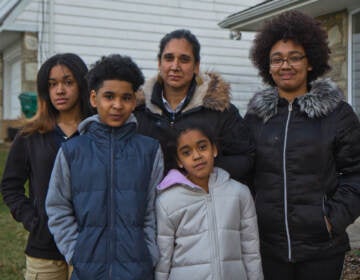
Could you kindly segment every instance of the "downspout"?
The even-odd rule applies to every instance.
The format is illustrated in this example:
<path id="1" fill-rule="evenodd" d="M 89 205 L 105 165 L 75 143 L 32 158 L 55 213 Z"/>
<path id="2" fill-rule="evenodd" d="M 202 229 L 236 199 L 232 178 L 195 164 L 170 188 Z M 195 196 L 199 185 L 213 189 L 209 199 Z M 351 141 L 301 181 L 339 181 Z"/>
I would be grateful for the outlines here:
<path id="1" fill-rule="evenodd" d="M 49 52 L 50 56 L 54 55 L 55 50 L 54 45 L 54 29 L 55 22 L 54 24 L 55 10 L 55 0 L 49 0 Z"/>

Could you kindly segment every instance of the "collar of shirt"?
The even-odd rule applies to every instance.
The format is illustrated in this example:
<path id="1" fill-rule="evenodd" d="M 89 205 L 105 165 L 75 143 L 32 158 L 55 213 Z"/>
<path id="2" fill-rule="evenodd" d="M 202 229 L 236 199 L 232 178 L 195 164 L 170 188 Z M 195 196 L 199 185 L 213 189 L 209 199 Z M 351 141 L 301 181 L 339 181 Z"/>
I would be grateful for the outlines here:
<path id="1" fill-rule="evenodd" d="M 176 110 L 173 110 L 168 102 L 164 96 L 164 92 L 162 92 L 162 99 L 165 109 L 170 113 L 177 113 L 182 109 L 184 102 L 185 104 L 186 97 L 186 95 L 177 106 L 175 109 Z"/>
<path id="2" fill-rule="evenodd" d="M 64 142 L 73 137 L 79 135 L 79 133 L 80 132 L 76 131 L 70 136 L 67 136 L 58 125 L 56 125 L 54 131 L 54 136 L 56 143 L 60 145 L 63 141 Z"/>

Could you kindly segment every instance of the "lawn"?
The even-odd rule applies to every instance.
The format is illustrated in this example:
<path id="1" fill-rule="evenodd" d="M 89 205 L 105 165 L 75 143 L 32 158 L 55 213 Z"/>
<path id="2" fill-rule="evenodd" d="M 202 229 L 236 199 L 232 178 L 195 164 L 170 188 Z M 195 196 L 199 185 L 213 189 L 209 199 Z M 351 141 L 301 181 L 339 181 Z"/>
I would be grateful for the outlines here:
<path id="1" fill-rule="evenodd" d="M 18 280 L 23 279 L 23 273 L 25 266 L 25 260 L 24 251 L 27 234 L 23 228 L 22 224 L 15 222 L 12 217 L 6 205 L 4 205 L 1 194 L 0 195 L 0 264 L 0 280 Z M 7 148 L 1 145 L 0 150 L 0 178 L 1 178 L 7 154 Z"/>

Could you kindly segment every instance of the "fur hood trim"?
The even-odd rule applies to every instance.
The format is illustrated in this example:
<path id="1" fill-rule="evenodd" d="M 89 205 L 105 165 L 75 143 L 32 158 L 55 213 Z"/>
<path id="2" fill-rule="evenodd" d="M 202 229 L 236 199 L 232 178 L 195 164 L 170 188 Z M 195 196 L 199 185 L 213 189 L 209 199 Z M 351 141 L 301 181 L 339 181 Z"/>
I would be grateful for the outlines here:
<path id="1" fill-rule="evenodd" d="M 316 118 L 328 115 L 331 112 L 335 109 L 340 102 L 344 100 L 344 96 L 336 84 L 328 78 L 324 79 L 320 79 L 316 80 L 311 83 L 311 90 L 307 93 L 297 98 L 296 99 L 301 111 L 305 113 L 310 118 Z M 277 114 L 277 107 L 279 99 L 277 88 L 271 87 L 273 88 L 268 88 L 254 94 L 248 105 L 248 110 L 247 114 L 254 114 L 263 119 L 264 123 Z"/>
<path id="2" fill-rule="evenodd" d="M 230 90 L 230 84 L 224 81 L 219 74 L 215 73 L 208 72 L 206 73 L 200 73 L 201 82 L 197 86 L 193 96 L 189 103 L 184 109 L 183 112 L 187 111 L 200 106 L 204 106 L 206 108 L 218 111 L 223 111 L 229 108 L 230 104 L 231 95 Z M 161 114 L 161 109 L 157 106 L 151 103 L 151 98 L 154 85 L 157 81 L 157 77 L 154 77 L 145 82 L 142 90 L 141 90 L 136 93 L 137 101 L 137 105 L 141 105 L 145 103 L 149 110 L 155 113 Z"/>

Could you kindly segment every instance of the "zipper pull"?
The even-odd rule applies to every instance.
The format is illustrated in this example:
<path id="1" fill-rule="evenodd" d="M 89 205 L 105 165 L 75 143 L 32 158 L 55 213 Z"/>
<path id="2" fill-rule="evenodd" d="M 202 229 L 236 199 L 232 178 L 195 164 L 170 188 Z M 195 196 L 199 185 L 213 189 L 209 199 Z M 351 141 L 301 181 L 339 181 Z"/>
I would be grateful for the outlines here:
<path id="1" fill-rule="evenodd" d="M 175 122 L 176 117 L 176 113 L 172 112 L 174 113 L 171 113 L 171 116 L 170 127 L 173 127 Z"/>
<path id="2" fill-rule="evenodd" d="M 290 113 L 293 109 L 292 107 L 293 103 L 291 102 L 289 102 L 288 109 Z"/>

